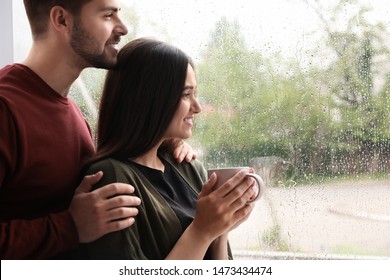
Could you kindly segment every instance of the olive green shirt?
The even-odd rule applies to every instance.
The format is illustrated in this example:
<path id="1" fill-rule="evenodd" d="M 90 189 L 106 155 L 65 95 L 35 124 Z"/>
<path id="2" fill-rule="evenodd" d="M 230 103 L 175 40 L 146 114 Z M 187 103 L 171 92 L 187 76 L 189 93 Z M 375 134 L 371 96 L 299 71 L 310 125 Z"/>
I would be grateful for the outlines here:
<path id="1" fill-rule="evenodd" d="M 134 195 L 138 196 L 141 200 L 141 204 L 138 208 L 139 212 L 135 219 L 135 223 L 129 228 L 116 232 L 108 234 L 94 242 L 82 246 L 83 254 L 89 259 L 132 259 L 136 260 L 149 259 L 165 259 L 176 243 L 184 231 L 178 218 L 170 206 L 144 175 L 128 161 L 121 161 L 113 159 L 105 159 L 91 165 L 86 174 L 92 174 L 102 170 L 105 176 L 93 187 L 98 188 L 111 183 L 118 182 L 130 184 L 135 187 Z M 204 183 L 207 179 L 207 174 L 202 164 L 197 160 L 192 160 L 191 163 L 184 162 L 179 164 L 172 156 L 161 152 L 160 156 L 173 166 L 173 167 L 195 192 L 199 193 Z"/>

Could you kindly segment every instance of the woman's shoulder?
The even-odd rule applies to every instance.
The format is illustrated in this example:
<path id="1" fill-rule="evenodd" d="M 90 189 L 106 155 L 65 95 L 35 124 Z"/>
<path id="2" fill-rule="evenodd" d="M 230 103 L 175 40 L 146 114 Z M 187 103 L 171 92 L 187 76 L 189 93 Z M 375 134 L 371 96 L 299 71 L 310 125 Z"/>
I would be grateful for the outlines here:
<path id="1" fill-rule="evenodd" d="M 164 151 L 160 152 L 159 151 L 159 156 L 163 158 L 169 162 L 173 165 L 178 166 L 185 166 L 187 165 L 192 166 L 195 168 L 203 168 L 203 163 L 197 159 L 193 159 L 189 162 L 186 162 L 184 159 L 180 164 L 177 160 L 172 154 Z"/>
<path id="2" fill-rule="evenodd" d="M 122 168 L 125 163 L 116 159 L 110 158 L 105 158 L 100 160 L 99 160 L 92 163 L 87 167 L 86 171 L 86 175 L 94 174 L 95 173 L 99 171 L 105 171 L 109 172 L 113 171 L 118 168 Z"/>
<path id="3" fill-rule="evenodd" d="M 172 154 L 168 153 L 162 153 L 161 156 L 166 160 L 182 174 L 183 176 L 193 178 L 195 177 L 199 179 L 204 183 L 207 179 L 207 172 L 204 167 L 202 162 L 197 159 L 193 159 L 189 162 L 184 161 L 180 163 L 174 158 Z"/>
<path id="4" fill-rule="evenodd" d="M 136 171 L 133 167 L 128 161 L 111 158 L 106 158 L 95 162 L 89 165 L 84 175 L 91 175 L 101 171 L 103 172 L 103 177 L 100 183 L 107 184 L 115 182 L 129 183 L 134 180 L 132 179 L 138 176 Z"/>

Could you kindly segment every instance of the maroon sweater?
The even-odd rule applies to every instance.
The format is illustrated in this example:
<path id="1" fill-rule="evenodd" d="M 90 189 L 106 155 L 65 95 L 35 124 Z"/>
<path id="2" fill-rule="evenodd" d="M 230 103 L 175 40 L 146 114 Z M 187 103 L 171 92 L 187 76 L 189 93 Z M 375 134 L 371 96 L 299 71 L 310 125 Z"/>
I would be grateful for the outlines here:
<path id="1" fill-rule="evenodd" d="M 13 64 L 0 69 L 0 222 L 1 226 L 0 237 L 0 259 L 44 259 L 54 257 L 59 253 L 76 247 L 78 243 L 78 235 L 72 218 L 67 210 L 75 189 L 78 185 L 82 162 L 94 152 L 90 129 L 77 106 L 68 98 L 62 97 L 51 88 L 37 75 L 28 67 L 18 64 Z"/>

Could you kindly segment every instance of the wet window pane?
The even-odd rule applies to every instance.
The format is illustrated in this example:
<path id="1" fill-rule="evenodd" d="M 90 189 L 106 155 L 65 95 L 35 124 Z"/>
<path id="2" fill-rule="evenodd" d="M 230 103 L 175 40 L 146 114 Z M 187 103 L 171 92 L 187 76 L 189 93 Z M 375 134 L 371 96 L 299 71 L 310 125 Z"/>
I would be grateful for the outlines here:
<path id="1" fill-rule="evenodd" d="M 196 129 L 190 142 L 196 150 L 206 167 L 239 166 L 253 166 L 267 183 L 266 194 L 256 205 L 250 218 L 230 234 L 231 245 L 237 258 L 345 258 L 390 256 L 390 179 L 388 173 L 390 165 L 390 98 L 390 86 L 389 31 L 390 5 L 385 1 L 319 1 L 311 0 L 233 1 L 155 1 L 123 1 L 123 19 L 129 28 L 129 34 L 122 43 L 141 36 L 152 36 L 178 46 L 194 58 L 203 112 L 196 120 Z M 93 129 L 96 116 L 96 108 L 105 71 L 87 69 L 71 90 L 71 96 L 77 101 Z M 20 41 L 15 44 L 16 49 L 26 44 Z M 26 36 L 17 36 L 19 41 Z"/>

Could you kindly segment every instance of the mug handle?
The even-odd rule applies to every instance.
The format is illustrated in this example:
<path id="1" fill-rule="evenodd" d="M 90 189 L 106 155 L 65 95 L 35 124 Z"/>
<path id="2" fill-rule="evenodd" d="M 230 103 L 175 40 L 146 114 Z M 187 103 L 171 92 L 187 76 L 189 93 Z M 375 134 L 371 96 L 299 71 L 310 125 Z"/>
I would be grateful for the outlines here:
<path id="1" fill-rule="evenodd" d="M 256 197 L 252 198 L 248 203 L 252 203 L 259 199 L 262 195 L 264 192 L 265 185 L 262 179 L 259 175 L 253 173 L 249 173 L 245 176 L 248 176 L 254 178 L 256 182 L 258 187 L 258 191 Z"/>

